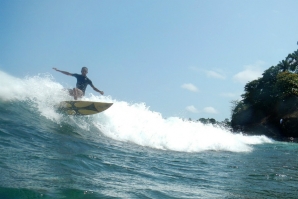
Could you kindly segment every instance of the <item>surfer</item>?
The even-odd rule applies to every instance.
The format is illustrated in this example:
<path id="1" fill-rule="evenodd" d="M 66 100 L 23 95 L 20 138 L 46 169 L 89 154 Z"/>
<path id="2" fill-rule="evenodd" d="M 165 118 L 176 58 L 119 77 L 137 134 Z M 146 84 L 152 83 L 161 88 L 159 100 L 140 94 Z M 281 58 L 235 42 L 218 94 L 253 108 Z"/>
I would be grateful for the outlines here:
<path id="1" fill-rule="evenodd" d="M 75 100 L 84 96 L 85 95 L 85 91 L 88 84 L 96 91 L 103 95 L 104 93 L 105 92 L 101 91 L 95 87 L 90 79 L 86 76 L 88 72 L 88 68 L 86 67 L 82 67 L 81 71 L 81 75 L 79 74 L 74 73 L 74 74 L 64 71 L 58 70 L 57 68 L 53 68 L 53 69 L 66 75 L 73 76 L 77 78 L 76 88 L 70 89 L 69 90 L 69 94 L 74 97 Z"/>

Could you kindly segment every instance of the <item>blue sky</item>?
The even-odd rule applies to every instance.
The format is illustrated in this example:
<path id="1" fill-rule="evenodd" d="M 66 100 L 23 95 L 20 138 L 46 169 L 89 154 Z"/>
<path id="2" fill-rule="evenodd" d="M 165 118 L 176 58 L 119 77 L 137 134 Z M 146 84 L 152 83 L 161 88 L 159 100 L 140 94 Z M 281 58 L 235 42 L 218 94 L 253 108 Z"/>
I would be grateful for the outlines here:
<path id="1" fill-rule="evenodd" d="M 194 119 L 205 118 L 214 118 L 220 121 L 230 117 L 231 101 L 240 99 L 245 83 L 260 76 L 264 70 L 276 64 L 297 49 L 298 32 L 297 19 L 298 0 L 264 0 L 260 1 L 254 0 L 185 0 L 80 0 L 46 0 L 42 1 L 0 0 L 0 70 L 16 77 L 22 78 L 28 75 L 36 75 L 42 73 L 49 73 L 53 75 L 56 81 L 64 85 L 75 85 L 75 79 L 55 72 L 52 67 L 74 73 L 80 73 L 81 66 L 86 66 L 90 69 L 88 76 L 96 87 L 103 91 L 114 99 L 134 103 L 144 102 L 153 111 L 159 112 L 165 117 L 175 116 Z M 97 94 L 89 86 L 86 92 Z"/>

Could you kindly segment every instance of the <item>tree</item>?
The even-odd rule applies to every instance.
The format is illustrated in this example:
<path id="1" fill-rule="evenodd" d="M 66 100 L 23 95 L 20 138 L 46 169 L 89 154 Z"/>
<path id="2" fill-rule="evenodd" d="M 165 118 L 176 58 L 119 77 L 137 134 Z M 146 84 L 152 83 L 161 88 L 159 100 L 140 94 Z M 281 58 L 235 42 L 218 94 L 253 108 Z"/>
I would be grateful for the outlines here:
<path id="1" fill-rule="evenodd" d="M 204 118 L 199 118 L 201 119 L 197 120 L 203 124 L 206 124 L 208 120 Z"/>
<path id="2" fill-rule="evenodd" d="M 216 124 L 216 120 L 214 118 L 210 118 L 209 121 L 209 123 L 214 124 Z"/>
<path id="3" fill-rule="evenodd" d="M 291 71 L 295 73 L 297 73 L 298 71 L 297 69 L 298 65 L 298 50 L 297 50 L 292 53 L 288 55 L 287 60 L 289 60 L 290 68 Z"/>
<path id="4" fill-rule="evenodd" d="M 278 93 L 277 98 L 281 100 L 287 99 L 289 97 L 294 96 L 298 96 L 298 74 L 294 74 L 289 72 L 285 72 L 277 75 L 277 82 L 275 85 L 275 92 Z"/>
<path id="5" fill-rule="evenodd" d="M 247 124 L 250 120 L 255 122 L 263 117 L 263 116 L 270 115 L 274 112 L 276 106 L 279 101 L 289 98 L 293 96 L 298 96 L 298 50 L 288 55 L 285 60 L 280 61 L 276 66 L 272 66 L 263 72 L 262 77 L 247 83 L 244 88 L 245 93 L 241 95 L 243 99 L 234 103 L 232 107 L 232 125 L 240 125 L 237 123 Z"/>
<path id="6" fill-rule="evenodd" d="M 254 80 L 246 84 L 244 88 L 245 92 L 243 95 L 241 95 L 245 104 L 250 104 L 252 105 L 258 103 L 258 98 L 260 91 L 259 87 L 260 83 L 260 80 L 258 79 L 256 80 Z"/>
<path id="7" fill-rule="evenodd" d="M 290 65 L 287 61 L 283 60 L 280 62 L 279 62 L 278 66 L 277 64 L 278 67 L 282 72 L 289 71 L 290 67 Z"/>
<path id="8" fill-rule="evenodd" d="M 204 124 L 211 124 L 209 123 L 214 124 L 218 123 L 217 122 L 214 118 L 210 118 L 209 120 L 209 118 L 205 119 L 206 118 L 201 118 L 199 119 L 198 120 L 198 121 Z"/>

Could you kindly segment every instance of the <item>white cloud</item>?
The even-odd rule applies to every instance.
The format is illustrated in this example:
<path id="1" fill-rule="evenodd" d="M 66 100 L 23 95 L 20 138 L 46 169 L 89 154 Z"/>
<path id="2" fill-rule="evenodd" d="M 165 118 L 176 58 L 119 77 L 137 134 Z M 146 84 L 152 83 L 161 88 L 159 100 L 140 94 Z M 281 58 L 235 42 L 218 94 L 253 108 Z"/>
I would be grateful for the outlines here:
<path id="1" fill-rule="evenodd" d="M 202 110 L 206 113 L 213 114 L 218 114 L 218 112 L 215 108 L 211 107 L 206 107 Z"/>
<path id="2" fill-rule="evenodd" d="M 221 70 L 205 70 L 197 68 L 197 67 L 192 66 L 190 67 L 189 68 L 189 69 L 194 71 L 202 73 L 200 72 L 202 72 L 206 74 L 207 76 L 207 77 L 219 79 L 226 79 L 226 77 Z"/>
<path id="3" fill-rule="evenodd" d="M 197 87 L 190 83 L 186 83 L 186 84 L 181 85 L 181 88 L 194 92 L 198 92 L 198 91 Z"/>
<path id="4" fill-rule="evenodd" d="M 198 110 L 195 106 L 191 105 L 189 107 L 188 105 L 185 109 L 189 112 L 194 113 L 204 112 L 210 114 L 218 114 L 218 112 L 215 108 L 211 107 L 207 107 L 203 108 L 203 109 L 202 111 Z"/>
<path id="5" fill-rule="evenodd" d="M 186 110 L 193 113 L 198 113 L 199 112 L 192 104 L 191 106 L 188 106 L 187 105 Z"/>
<path id="6" fill-rule="evenodd" d="M 213 71 L 209 70 L 211 71 L 205 71 L 207 75 L 207 77 L 210 77 L 218 79 L 226 79 L 226 77 L 222 74 L 221 74 L 218 72 Z"/>
<path id="7" fill-rule="evenodd" d="M 252 65 L 248 65 L 243 68 L 246 68 L 242 71 L 233 76 L 233 79 L 237 82 L 241 82 L 239 83 L 245 84 L 250 81 L 254 80 L 260 77 L 261 77 L 263 72 L 262 67 L 265 63 L 266 62 L 259 61 Z"/>

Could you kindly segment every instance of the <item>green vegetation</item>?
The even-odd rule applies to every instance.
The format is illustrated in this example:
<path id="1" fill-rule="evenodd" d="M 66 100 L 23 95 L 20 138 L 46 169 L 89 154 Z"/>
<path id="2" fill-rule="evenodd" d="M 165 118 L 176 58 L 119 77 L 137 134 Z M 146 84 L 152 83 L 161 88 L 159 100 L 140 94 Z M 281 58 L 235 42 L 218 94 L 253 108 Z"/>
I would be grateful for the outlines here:
<path id="1" fill-rule="evenodd" d="M 209 124 L 216 125 L 224 127 L 229 128 L 231 127 L 231 123 L 227 117 L 224 121 L 219 122 L 221 121 L 217 121 L 213 118 L 201 118 L 195 121 L 197 122 L 201 122 L 203 124 Z M 189 120 L 190 121 L 192 121 L 190 117 Z"/>
<path id="2" fill-rule="evenodd" d="M 231 123 L 232 127 L 239 125 L 245 125 L 252 124 L 260 122 L 265 118 L 274 115 L 277 111 L 278 105 L 282 102 L 292 98 L 298 96 L 298 50 L 289 55 L 275 66 L 271 66 L 269 69 L 265 70 L 261 77 L 246 84 L 244 88 L 244 94 L 242 94 L 242 100 L 232 102 L 232 118 Z"/>
<path id="3" fill-rule="evenodd" d="M 203 123 L 204 124 L 209 124 L 216 125 L 228 128 L 230 128 L 231 124 L 231 123 L 227 117 L 224 121 L 222 121 L 220 122 L 215 120 L 214 118 L 210 118 L 204 119 L 206 118 L 201 118 L 196 121 Z"/>
<path id="4" fill-rule="evenodd" d="M 218 122 L 213 118 L 209 118 L 211 119 L 207 118 L 209 119 L 202 118 L 201 117 L 198 121 L 204 124 L 215 124 Z"/>
<path id="5" fill-rule="evenodd" d="M 229 128 L 231 127 L 231 123 L 229 119 L 227 118 L 223 121 L 217 121 L 213 118 L 201 118 L 195 121 L 194 121 L 190 118 L 189 117 L 188 121 L 193 122 L 199 122 L 203 124 L 210 124 L 224 127 Z"/>

